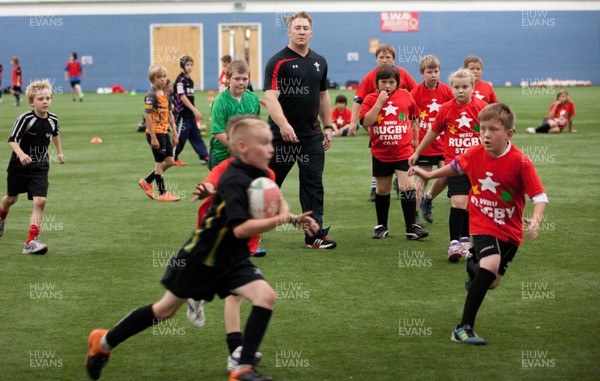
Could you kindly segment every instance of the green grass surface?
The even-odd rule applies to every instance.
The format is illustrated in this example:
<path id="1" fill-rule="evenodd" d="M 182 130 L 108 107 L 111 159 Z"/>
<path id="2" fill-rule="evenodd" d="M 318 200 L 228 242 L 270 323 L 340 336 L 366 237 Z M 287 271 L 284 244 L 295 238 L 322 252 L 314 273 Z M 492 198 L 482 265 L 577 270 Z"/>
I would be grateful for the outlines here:
<path id="1" fill-rule="evenodd" d="M 304 248 L 301 232 L 281 229 L 263 235 L 262 245 L 270 255 L 254 260 L 280 295 L 261 350 L 265 354 L 260 369 L 278 380 L 594 380 L 599 372 L 598 243 L 599 186 L 598 127 L 600 88 L 569 88 L 576 107 L 575 125 L 579 134 L 525 135 L 525 127 L 538 125 L 554 98 L 554 91 L 523 92 L 520 88 L 497 88 L 498 98 L 516 109 L 518 132 L 512 140 L 532 156 L 550 199 L 538 241 L 525 240 L 500 287 L 488 293 L 477 319 L 477 333 L 489 341 L 486 347 L 467 347 L 449 341 L 452 326 L 460 320 L 465 294 L 463 286 L 464 262 L 449 264 L 446 259 L 449 201 L 444 196 L 434 200 L 434 223 L 425 226 L 432 234 L 420 243 L 404 240 L 400 202 L 392 202 L 389 239 L 375 241 L 370 238 L 375 221 L 374 204 L 367 202 L 370 182 L 370 156 L 366 132 L 354 138 L 336 138 L 327 156 L 325 175 L 325 224 L 332 224 L 331 237 L 339 241 L 337 250 L 313 252 Z M 188 144 L 181 158 L 189 166 L 170 169 L 166 175 L 168 189 L 184 198 L 180 204 L 151 202 L 135 182 L 152 169 L 153 159 L 143 134 L 135 132 L 143 111 L 143 96 L 87 94 L 83 103 L 72 102 L 68 94 L 55 96 L 52 110 L 59 115 L 63 148 L 69 162 L 62 167 L 53 161 L 42 239 L 51 249 L 45 257 L 20 255 L 32 206 L 23 196 L 11 210 L 4 237 L 0 238 L 1 380 L 86 380 L 83 364 L 87 335 L 93 327 L 112 327 L 132 309 L 157 301 L 164 291 L 159 282 L 167 259 L 176 252 L 195 226 L 197 204 L 188 203 L 193 185 L 207 174 Z M 222 300 L 207 304 L 207 326 L 198 330 L 188 324 L 182 309 L 170 325 L 144 331 L 117 347 L 103 374 L 106 380 L 226 380 L 226 354 Z M 11 107 L 12 97 L 5 95 L 0 108 L 0 137 L 7 139 L 14 119 L 29 106 Z M 297 170 L 293 170 L 282 189 L 293 210 L 299 210 Z M 6 168 L 10 152 L 7 144 L 0 144 L 0 168 Z M 198 93 L 197 101 L 204 115 L 209 115 L 207 93 Z M 88 142 L 94 135 L 103 138 L 102 145 Z M 243 306 L 243 322 L 249 309 Z M 7 190 L 3 179 L 0 192 Z"/>

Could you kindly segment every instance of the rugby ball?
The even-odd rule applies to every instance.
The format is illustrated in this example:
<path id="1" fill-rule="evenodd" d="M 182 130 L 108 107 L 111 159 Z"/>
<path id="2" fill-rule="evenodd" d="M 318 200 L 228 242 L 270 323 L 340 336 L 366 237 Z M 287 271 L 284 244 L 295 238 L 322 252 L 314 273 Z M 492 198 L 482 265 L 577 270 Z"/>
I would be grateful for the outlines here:
<path id="1" fill-rule="evenodd" d="M 247 191 L 249 202 L 249 211 L 252 217 L 259 219 L 268 218 L 276 216 L 279 211 L 279 207 L 281 198 L 280 190 L 277 184 L 267 177 L 260 177 L 252 181 Z"/>

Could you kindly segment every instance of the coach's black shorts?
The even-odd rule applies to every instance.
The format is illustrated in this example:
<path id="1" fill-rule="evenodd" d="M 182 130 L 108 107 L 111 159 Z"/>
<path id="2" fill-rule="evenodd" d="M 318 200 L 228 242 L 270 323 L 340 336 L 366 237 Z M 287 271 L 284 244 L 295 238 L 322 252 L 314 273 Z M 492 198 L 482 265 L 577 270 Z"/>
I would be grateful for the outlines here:
<path id="1" fill-rule="evenodd" d="M 201 259 L 195 255 L 181 250 L 176 256 L 171 259 L 164 275 L 161 281 L 165 287 L 179 298 L 192 298 L 195 300 L 204 300 L 209 301 L 213 300 L 215 295 L 224 298 L 231 294 L 231 290 L 238 288 L 253 281 L 265 279 L 261 271 L 248 259 L 246 259 L 225 270 L 206 266 L 201 263 Z"/>
<path id="2" fill-rule="evenodd" d="M 448 197 L 460 195 L 468 195 L 471 187 L 471 184 L 466 174 L 461 175 L 448 177 L 447 178 L 448 193 L 447 191 Z"/>
<path id="3" fill-rule="evenodd" d="M 514 257 L 519 247 L 507 242 L 502 241 L 491 235 L 473 235 L 473 247 L 478 261 L 487 256 L 497 254 L 501 254 L 501 261 L 498 273 L 503 276 Z"/>
<path id="4" fill-rule="evenodd" d="M 431 156 L 420 155 L 416 162 L 416 165 L 422 165 L 437 166 L 439 167 L 440 162 L 444 163 L 444 157 L 443 155 L 439 155 Z"/>
<path id="5" fill-rule="evenodd" d="M 22 175 L 23 174 L 17 174 L 9 171 L 7 178 L 7 193 L 9 197 L 14 197 L 22 193 L 28 193 L 28 199 L 31 200 L 35 197 L 46 197 L 49 185 L 47 172 L 43 172 L 39 173 Z"/>
<path id="6" fill-rule="evenodd" d="M 409 169 L 408 160 L 404 160 L 391 162 L 383 162 L 377 159 L 373 155 L 372 160 L 372 176 L 377 177 L 383 177 L 390 176 L 394 174 L 396 170 L 407 172 Z"/>
<path id="7" fill-rule="evenodd" d="M 76 86 L 77 85 L 79 85 L 81 81 L 79 80 L 71 80 L 70 83 L 72 88 Z"/>
<path id="8" fill-rule="evenodd" d="M 169 157 L 173 157 L 173 148 L 169 134 L 156 134 L 157 139 L 159 143 L 159 148 L 157 149 L 151 148 L 154 156 L 155 162 L 159 163 L 165 161 Z M 146 133 L 146 137 L 149 145 L 151 143 L 150 134 Z"/>

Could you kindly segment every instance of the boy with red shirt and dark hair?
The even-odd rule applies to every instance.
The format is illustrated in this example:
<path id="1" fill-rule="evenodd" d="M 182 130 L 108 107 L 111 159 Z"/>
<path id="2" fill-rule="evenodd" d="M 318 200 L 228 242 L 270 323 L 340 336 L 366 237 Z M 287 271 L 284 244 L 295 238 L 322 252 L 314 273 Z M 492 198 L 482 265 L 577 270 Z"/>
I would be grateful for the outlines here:
<path id="1" fill-rule="evenodd" d="M 70 82 L 72 90 L 72 100 L 76 101 L 75 95 L 77 94 L 80 102 L 83 101 L 83 94 L 81 86 L 81 80 L 85 78 L 85 72 L 83 69 L 81 61 L 77 61 L 77 53 L 73 52 L 70 56 L 66 64 L 65 69 L 65 80 Z"/>
<path id="2" fill-rule="evenodd" d="M 419 143 L 422 141 L 426 134 L 431 128 L 440 109 L 441 105 L 453 99 L 452 91 L 450 87 L 444 83 L 439 81 L 439 77 L 441 66 L 440 62 L 435 56 L 427 55 L 421 59 L 419 66 L 420 72 L 424 79 L 424 81 L 412 90 L 411 94 L 421 111 L 419 121 Z M 424 193 L 427 187 L 427 181 L 420 178 L 418 178 L 415 184 L 417 192 L 417 209 L 420 205 L 423 217 L 429 223 L 433 223 L 432 212 L 432 201 L 446 186 L 445 178 L 435 180 L 428 193 L 424 197 Z M 444 157 L 443 140 L 438 136 L 429 147 L 425 148 L 417 160 L 417 164 L 430 172 L 435 164 L 440 169 L 444 164 Z M 417 211 L 416 219 L 416 223 L 420 225 Z"/>
<path id="3" fill-rule="evenodd" d="M 479 128 L 477 116 L 486 105 L 486 103 L 472 96 L 475 78 L 467 69 L 462 69 L 450 75 L 450 83 L 454 96 L 453 100 L 442 105 L 431 129 L 425 136 L 409 160 L 411 166 L 415 164 L 420 154 L 436 139 L 438 135 L 444 132 L 444 160 L 447 165 L 459 154 L 466 152 L 471 146 L 480 144 L 479 137 Z M 471 245 L 469 237 L 469 223 L 467 206 L 468 202 L 468 195 L 471 185 L 467 176 L 458 176 L 447 179 L 448 193 L 451 199 L 451 207 L 449 221 L 450 242 L 448 246 L 448 261 L 457 262 L 462 256 L 467 254 Z"/>
<path id="4" fill-rule="evenodd" d="M 352 137 L 356 134 L 357 122 L 362 102 L 369 94 L 377 92 L 378 88 L 376 81 L 376 72 L 381 65 L 388 64 L 393 64 L 395 60 L 396 54 L 394 47 L 387 44 L 380 44 L 376 50 L 375 55 L 378 67 L 369 72 L 362 80 L 355 94 L 354 101 L 352 108 L 351 118 L 349 128 L 349 133 Z M 416 82 L 408 72 L 400 66 L 396 66 L 400 74 L 400 79 L 397 87 L 410 91 L 417 86 Z M 375 179 L 372 179 L 371 186 L 371 191 L 369 201 L 375 201 Z"/>
<path id="5" fill-rule="evenodd" d="M 418 140 L 417 122 L 419 113 L 418 107 L 411 95 L 404 89 L 397 89 L 400 79 L 400 71 L 392 64 L 383 64 L 377 71 L 376 77 L 379 93 L 371 93 L 363 101 L 360 112 L 361 124 L 370 132 L 370 148 L 372 155 L 372 174 L 376 181 L 376 189 L 375 202 L 377 221 L 372 238 L 379 239 L 388 236 L 388 218 L 393 174 L 397 175 L 402 208 L 406 227 L 406 239 L 414 240 L 426 237 L 429 233 L 415 223 L 416 201 L 413 181 L 407 174 L 409 167 L 407 160 L 413 152 Z"/>
<path id="6" fill-rule="evenodd" d="M 338 95 L 335 100 L 336 107 L 332 110 L 332 126 L 333 126 L 335 135 L 340 136 L 347 136 L 351 119 L 351 110 L 347 106 L 347 98 L 343 95 Z"/>
<path id="7" fill-rule="evenodd" d="M 411 168 L 410 173 L 428 179 L 466 174 L 473 184 L 469 192 L 470 220 L 470 228 L 473 235 L 474 253 L 467 256 L 467 280 L 465 284 L 468 291 L 460 324 L 453 330 L 451 341 L 482 346 L 486 341 L 476 335 L 473 329 L 476 316 L 488 289 L 497 287 L 522 242 L 523 230 L 523 212 L 526 194 L 534 203 L 532 217 L 528 222 L 526 234 L 529 239 L 537 238 L 539 227 L 548 199 L 538 175 L 533 165 L 526 155 L 509 141 L 514 134 L 515 115 L 511 108 L 504 104 L 497 103 L 485 107 L 479 114 L 481 144 L 454 158 L 450 164 L 433 172 L 427 172 L 417 167 Z"/>
<path id="8" fill-rule="evenodd" d="M 473 94 L 473 97 L 480 99 L 489 104 L 498 102 L 498 100 L 491 84 L 491 83 L 480 79 L 483 71 L 483 62 L 481 58 L 473 55 L 470 55 L 464 58 L 464 68 L 470 71 L 476 77 Z"/>

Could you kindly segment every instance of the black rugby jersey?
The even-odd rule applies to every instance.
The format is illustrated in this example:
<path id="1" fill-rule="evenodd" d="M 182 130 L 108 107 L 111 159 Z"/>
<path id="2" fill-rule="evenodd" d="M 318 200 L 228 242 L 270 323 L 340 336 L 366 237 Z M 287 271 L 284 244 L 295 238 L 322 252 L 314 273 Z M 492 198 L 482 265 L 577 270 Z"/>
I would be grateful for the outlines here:
<path id="1" fill-rule="evenodd" d="M 176 80 L 174 84 L 174 110 L 178 117 L 189 118 L 195 117 L 193 113 L 182 101 L 180 96 L 185 95 L 191 103 L 193 105 L 195 105 L 194 83 L 191 77 L 187 76 L 183 73 L 180 73 Z"/>
<path id="2" fill-rule="evenodd" d="M 8 142 L 17 142 L 22 150 L 31 157 L 32 162 L 28 166 L 23 166 L 14 151 L 9 162 L 8 170 L 25 171 L 48 171 L 49 165 L 48 147 L 52 137 L 59 135 L 58 118 L 56 114 L 48 113 L 48 117 L 44 119 L 39 117 L 31 110 L 18 117 L 13 126 L 12 132 L 8 139 Z"/>
<path id="3" fill-rule="evenodd" d="M 264 90 L 278 90 L 280 94 L 278 99 L 286 118 L 299 138 L 322 134 L 318 118 L 320 107 L 320 92 L 327 90 L 327 63 L 324 57 L 311 50 L 303 57 L 287 47 L 277 53 L 268 61 L 265 70 Z M 270 116 L 268 120 L 275 138 L 281 137 L 279 129 Z"/>
<path id="4" fill-rule="evenodd" d="M 216 193 L 208 211 L 203 219 L 200 227 L 182 249 L 201 259 L 204 265 L 221 269 L 227 268 L 249 257 L 248 240 L 234 237 L 233 229 L 247 220 L 252 218 L 249 211 L 249 204 L 247 190 L 254 179 L 261 177 L 269 177 L 268 172 L 246 164 L 237 157 L 224 171 L 219 180 Z"/>

